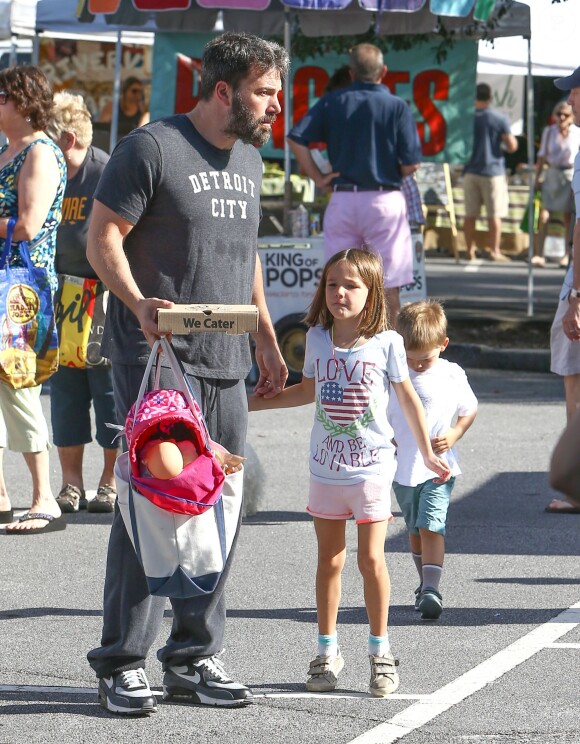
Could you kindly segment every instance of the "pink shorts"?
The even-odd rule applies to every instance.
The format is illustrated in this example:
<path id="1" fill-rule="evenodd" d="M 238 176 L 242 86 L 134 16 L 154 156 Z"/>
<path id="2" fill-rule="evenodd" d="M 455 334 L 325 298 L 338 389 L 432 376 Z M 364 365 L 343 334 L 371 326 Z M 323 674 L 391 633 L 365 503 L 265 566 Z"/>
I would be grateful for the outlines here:
<path id="1" fill-rule="evenodd" d="M 374 192 L 334 192 L 324 215 L 324 238 L 326 259 L 344 249 L 365 247 L 383 258 L 384 288 L 397 288 L 413 282 L 413 260 L 411 235 L 407 215 L 406 203 L 402 191 L 392 191 Z"/>
<path id="2" fill-rule="evenodd" d="M 321 483 L 311 478 L 307 511 L 312 515 L 323 519 L 344 520 L 354 517 L 357 524 L 383 521 L 393 519 L 390 507 L 391 499 L 391 482 L 389 478 L 382 477 L 374 479 L 369 479 L 350 485 L 339 483 L 332 485 Z"/>

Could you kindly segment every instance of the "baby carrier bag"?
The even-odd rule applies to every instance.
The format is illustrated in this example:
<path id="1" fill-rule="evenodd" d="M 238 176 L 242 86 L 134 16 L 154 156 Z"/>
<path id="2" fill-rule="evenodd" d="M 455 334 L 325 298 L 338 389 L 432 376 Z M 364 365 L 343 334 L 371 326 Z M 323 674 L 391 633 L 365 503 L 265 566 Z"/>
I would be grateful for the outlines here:
<path id="1" fill-rule="evenodd" d="M 125 428 L 128 450 L 118 457 L 115 467 L 119 508 L 126 528 L 145 573 L 151 595 L 185 598 L 209 594 L 214 591 L 225 566 L 238 525 L 242 508 L 243 469 L 226 476 L 214 453 L 220 446 L 211 441 L 203 416 L 183 367 L 168 340 L 164 337 L 154 343 L 145 371 L 137 399 L 127 415 Z M 193 454 L 191 462 L 183 457 L 183 467 L 176 474 L 164 473 L 164 477 L 158 477 L 147 469 L 153 467 L 146 458 L 146 450 L 161 442 L 170 442 L 180 447 L 185 444 Z M 162 355 L 168 363 L 177 381 L 176 389 L 159 389 L 159 377 Z M 149 376 L 156 360 L 157 368 L 153 390 L 147 391 Z"/>

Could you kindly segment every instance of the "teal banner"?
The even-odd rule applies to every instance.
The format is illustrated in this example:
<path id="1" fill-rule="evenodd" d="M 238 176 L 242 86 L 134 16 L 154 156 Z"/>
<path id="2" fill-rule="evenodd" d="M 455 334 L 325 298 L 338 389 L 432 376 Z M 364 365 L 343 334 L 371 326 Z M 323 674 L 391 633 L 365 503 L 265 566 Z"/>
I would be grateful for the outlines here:
<path id="1" fill-rule="evenodd" d="M 472 144 L 477 55 L 477 41 L 457 41 L 448 51 L 446 59 L 440 62 L 435 61 L 434 43 L 420 43 L 407 51 L 389 52 L 386 56 L 387 72 L 382 82 L 394 93 L 408 102 L 415 117 L 422 146 L 424 161 L 463 163 L 470 157 Z M 212 35 L 157 33 L 155 38 L 151 103 L 151 118 L 158 118 L 178 112 L 186 112 L 195 106 L 198 99 L 200 61 L 203 48 Z M 346 56 L 328 54 L 319 57 L 293 61 L 291 71 L 291 122 L 297 122 L 315 102 L 323 95 L 330 76 L 339 68 L 347 63 Z M 284 142 L 283 114 L 280 114 L 273 128 L 272 140 L 260 150 L 265 159 L 282 158 Z"/>

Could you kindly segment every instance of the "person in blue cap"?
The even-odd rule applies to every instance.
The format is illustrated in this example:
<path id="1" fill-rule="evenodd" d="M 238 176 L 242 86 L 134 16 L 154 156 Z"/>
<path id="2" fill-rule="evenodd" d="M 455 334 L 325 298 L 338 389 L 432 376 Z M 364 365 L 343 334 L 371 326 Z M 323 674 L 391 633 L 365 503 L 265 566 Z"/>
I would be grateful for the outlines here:
<path id="1" fill-rule="evenodd" d="M 572 183 L 576 214 L 573 231 L 572 259 L 566 274 L 560 294 L 560 299 L 551 330 L 551 371 L 562 376 L 564 380 L 567 419 L 569 423 L 580 407 L 580 151 L 575 155 Z M 580 127 L 580 66 L 571 75 L 555 80 L 555 86 L 560 90 L 568 92 L 567 102 L 571 107 L 575 125 Z M 569 494 L 564 491 L 564 499 L 553 499 L 546 508 L 547 513 L 580 513 L 580 505 L 573 500 L 573 494 Z"/>

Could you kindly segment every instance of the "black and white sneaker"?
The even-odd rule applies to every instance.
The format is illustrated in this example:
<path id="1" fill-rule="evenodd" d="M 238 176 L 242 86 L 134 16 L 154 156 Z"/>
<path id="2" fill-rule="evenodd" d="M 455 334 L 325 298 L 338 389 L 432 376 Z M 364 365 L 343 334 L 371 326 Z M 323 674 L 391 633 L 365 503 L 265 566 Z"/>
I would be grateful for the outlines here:
<path id="1" fill-rule="evenodd" d="M 227 706 L 241 706 L 252 702 L 252 693 L 250 689 L 228 677 L 219 658 L 215 655 L 211 657 L 191 661 L 183 665 L 169 667 L 163 677 L 163 699 L 194 703 L 202 705 Z"/>
<path id="2" fill-rule="evenodd" d="M 105 709 L 111 712 L 124 715 L 148 715 L 157 711 L 157 706 L 155 698 L 149 686 L 144 670 L 140 669 L 126 671 L 107 677 L 100 678 L 98 692 L 99 702 Z"/>

